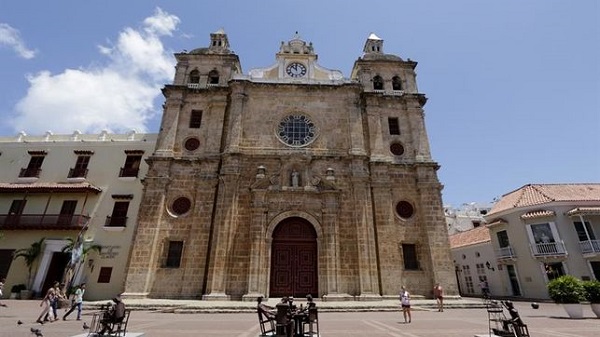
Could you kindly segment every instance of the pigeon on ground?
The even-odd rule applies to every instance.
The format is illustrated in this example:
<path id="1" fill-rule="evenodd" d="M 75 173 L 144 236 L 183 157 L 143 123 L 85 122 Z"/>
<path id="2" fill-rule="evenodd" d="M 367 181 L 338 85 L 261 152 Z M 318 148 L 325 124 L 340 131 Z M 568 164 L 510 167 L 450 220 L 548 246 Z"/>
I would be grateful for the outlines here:
<path id="1" fill-rule="evenodd" d="M 35 335 L 38 337 L 43 337 L 43 335 L 41 331 L 39 330 L 35 332 Z"/>
<path id="2" fill-rule="evenodd" d="M 31 329 L 30 327 L 30 331 L 33 333 L 39 332 L 41 330 L 32 327 Z"/>
<path id="3" fill-rule="evenodd" d="M 90 328 L 85 321 L 83 324 L 83 329 L 86 330 Z"/>
<path id="4" fill-rule="evenodd" d="M 17 325 L 21 325 L 24 323 L 20 320 L 18 320 L 17 323 Z"/>

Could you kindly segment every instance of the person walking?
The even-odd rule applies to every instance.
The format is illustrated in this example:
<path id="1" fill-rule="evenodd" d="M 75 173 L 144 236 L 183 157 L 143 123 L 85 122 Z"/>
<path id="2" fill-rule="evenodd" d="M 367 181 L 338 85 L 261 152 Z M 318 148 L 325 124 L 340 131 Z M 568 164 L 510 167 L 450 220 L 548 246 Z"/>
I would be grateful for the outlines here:
<path id="1" fill-rule="evenodd" d="M 57 280 L 53 285 L 54 293 L 54 297 L 52 301 L 51 302 L 51 310 L 55 319 L 58 319 L 58 315 L 57 311 L 59 304 L 60 301 L 66 297 L 63 294 L 61 289 L 60 284 Z M 48 316 L 47 316 L 45 320 L 47 320 Z"/>
<path id="2" fill-rule="evenodd" d="M 439 312 L 443 312 L 443 290 L 442 286 L 438 283 L 436 283 L 433 289 L 433 295 L 437 302 L 438 310 Z"/>
<path id="3" fill-rule="evenodd" d="M 3 296 L 3 289 L 5 282 L 5 278 L 3 277 L 1 278 L 0 279 L 0 300 Z M 0 301 L 0 306 L 5 307 L 7 307 L 7 305 L 1 302 Z"/>
<path id="4" fill-rule="evenodd" d="M 36 321 L 37 323 L 44 324 L 44 320 L 43 320 L 48 314 L 48 321 L 52 322 L 56 320 L 55 317 L 52 312 L 51 308 L 51 304 L 55 297 L 55 295 L 54 288 L 49 288 L 45 295 L 40 304 L 40 307 L 43 307 L 42 311 Z"/>
<path id="5" fill-rule="evenodd" d="M 411 312 L 410 307 L 411 309 L 410 300 L 410 295 L 409 293 L 403 285 L 401 288 L 400 297 L 401 305 L 403 313 L 404 321 L 406 323 L 411 323 Z"/>
<path id="6" fill-rule="evenodd" d="M 72 302 L 71 308 L 67 311 L 63 317 L 63 321 L 64 319 L 65 321 L 69 314 L 71 314 L 77 307 L 77 320 L 81 320 L 81 315 L 83 299 L 83 296 L 85 292 L 85 283 L 83 283 L 79 286 L 78 286 L 74 294 L 75 298 L 73 304 Z"/>

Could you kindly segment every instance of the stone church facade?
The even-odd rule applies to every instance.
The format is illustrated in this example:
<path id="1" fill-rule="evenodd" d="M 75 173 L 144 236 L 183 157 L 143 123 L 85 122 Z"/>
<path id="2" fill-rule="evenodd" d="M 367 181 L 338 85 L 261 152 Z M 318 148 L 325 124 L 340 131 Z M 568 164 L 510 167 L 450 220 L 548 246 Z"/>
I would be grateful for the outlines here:
<path id="1" fill-rule="evenodd" d="M 175 54 L 177 61 L 174 83 L 164 86 L 165 103 L 160 132 L 154 153 L 148 159 L 149 171 L 144 181 L 144 193 L 126 279 L 124 296 L 159 298 L 201 298 L 205 300 L 253 300 L 259 295 L 271 297 L 312 295 L 327 300 L 367 300 L 396 297 L 403 284 L 415 295 L 430 296 L 435 281 L 445 285 L 447 294 L 456 294 L 456 278 L 450 253 L 437 170 L 439 166 L 431 157 L 424 119 L 425 96 L 418 92 L 415 77 L 416 62 L 383 52 L 383 40 L 373 34 L 368 37 L 361 57 L 356 60 L 350 78 L 345 78 L 341 72 L 319 66 L 314 48 L 297 35 L 287 42 L 282 42 L 274 65 L 244 74 L 238 56 L 231 51 L 225 31 L 212 32 L 209 47 Z"/>

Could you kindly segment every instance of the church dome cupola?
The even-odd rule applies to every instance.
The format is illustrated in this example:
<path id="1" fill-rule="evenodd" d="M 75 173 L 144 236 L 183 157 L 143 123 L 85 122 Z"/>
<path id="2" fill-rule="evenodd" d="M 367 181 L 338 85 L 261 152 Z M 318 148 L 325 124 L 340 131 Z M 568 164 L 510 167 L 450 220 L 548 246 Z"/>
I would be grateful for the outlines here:
<path id="1" fill-rule="evenodd" d="M 363 51 L 366 54 L 383 54 L 383 44 L 384 40 L 383 40 L 373 33 L 371 33 L 367 39 Z"/>
<path id="2" fill-rule="evenodd" d="M 226 34 L 223 29 L 219 29 L 219 30 L 215 32 L 210 34 L 211 42 L 209 47 L 209 51 L 219 54 L 230 54 L 228 38 Z"/>

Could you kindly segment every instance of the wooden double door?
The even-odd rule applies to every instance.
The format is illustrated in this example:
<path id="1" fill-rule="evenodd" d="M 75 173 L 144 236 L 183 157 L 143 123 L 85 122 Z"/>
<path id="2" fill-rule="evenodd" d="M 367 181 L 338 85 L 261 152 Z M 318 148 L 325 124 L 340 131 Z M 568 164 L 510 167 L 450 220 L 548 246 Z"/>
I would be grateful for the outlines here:
<path id="1" fill-rule="evenodd" d="M 307 221 L 301 218 L 289 218 L 280 223 L 276 228 L 273 234 L 271 262 L 270 297 L 281 297 L 285 296 L 304 297 L 309 293 L 314 297 L 318 297 L 318 279 L 317 275 L 318 269 L 317 263 L 318 259 L 316 233 L 312 225 Z"/>

